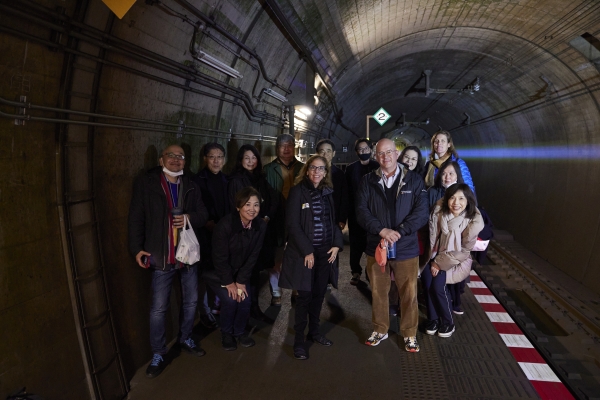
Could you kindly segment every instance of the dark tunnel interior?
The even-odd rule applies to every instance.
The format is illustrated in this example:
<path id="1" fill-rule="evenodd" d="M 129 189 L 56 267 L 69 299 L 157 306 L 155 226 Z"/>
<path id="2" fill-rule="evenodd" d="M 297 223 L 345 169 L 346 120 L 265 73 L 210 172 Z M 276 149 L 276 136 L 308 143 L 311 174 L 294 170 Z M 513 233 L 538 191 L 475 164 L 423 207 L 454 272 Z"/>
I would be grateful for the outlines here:
<path id="1" fill-rule="evenodd" d="M 242 144 L 255 144 L 266 163 L 275 157 L 274 139 L 292 129 L 298 143 L 297 156 L 305 160 L 321 137 L 332 139 L 338 148 L 334 162 L 342 165 L 355 160 L 354 141 L 368 132 L 371 139 L 393 138 L 399 146 L 416 145 L 429 155 L 431 135 L 441 128 L 450 131 L 460 156 L 469 163 L 480 204 L 486 206 L 497 228 L 510 232 L 518 242 L 596 293 L 600 293 L 600 264 L 595 256 L 600 249 L 600 124 L 600 2 L 593 0 L 404 0 L 387 2 L 379 0 L 139 0 L 119 18 L 102 0 L 0 0 L 0 265 L 0 356 L 0 395 L 14 390 L 19 382 L 33 382 L 51 398 L 61 398 L 65 386 L 74 400 L 93 397 L 93 386 L 120 399 L 127 392 L 127 381 L 148 359 L 147 314 L 150 279 L 127 252 L 127 219 L 133 179 L 141 172 L 157 165 L 161 149 L 180 142 L 190 160 L 186 167 L 195 174 L 202 166 L 201 147 L 214 140 L 228 149 L 227 171 L 234 165 L 233 155 Z M 382 127 L 368 117 L 383 107 L 391 117 Z M 167 331 L 171 338 L 176 332 L 177 310 L 173 304 L 173 322 Z M 304 105 L 312 109 L 310 116 L 300 113 Z"/>

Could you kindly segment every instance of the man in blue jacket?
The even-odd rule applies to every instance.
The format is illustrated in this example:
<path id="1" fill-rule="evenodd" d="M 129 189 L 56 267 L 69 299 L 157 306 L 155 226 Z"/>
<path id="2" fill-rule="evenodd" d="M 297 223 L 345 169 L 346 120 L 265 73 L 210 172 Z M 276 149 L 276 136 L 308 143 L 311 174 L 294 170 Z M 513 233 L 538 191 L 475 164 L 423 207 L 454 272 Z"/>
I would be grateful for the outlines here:
<path id="1" fill-rule="evenodd" d="M 388 295 L 391 283 L 390 270 L 394 272 L 395 281 L 401 300 L 401 313 L 400 332 L 404 338 L 406 352 L 416 352 L 420 350 L 416 337 L 418 321 L 417 285 L 419 246 L 416 232 L 428 221 L 428 207 L 424 182 L 420 176 L 397 162 L 398 152 L 393 141 L 384 138 L 376 144 L 376 157 L 381 167 L 366 175 L 361 182 L 357 199 L 357 218 L 359 223 L 367 232 L 367 271 L 372 289 L 372 316 L 374 331 L 366 341 L 366 345 L 375 346 L 388 337 L 389 321 L 389 302 Z M 385 266 L 381 268 L 375 260 L 375 249 L 384 238 L 389 247 L 395 248 L 395 257 L 389 257 Z"/>

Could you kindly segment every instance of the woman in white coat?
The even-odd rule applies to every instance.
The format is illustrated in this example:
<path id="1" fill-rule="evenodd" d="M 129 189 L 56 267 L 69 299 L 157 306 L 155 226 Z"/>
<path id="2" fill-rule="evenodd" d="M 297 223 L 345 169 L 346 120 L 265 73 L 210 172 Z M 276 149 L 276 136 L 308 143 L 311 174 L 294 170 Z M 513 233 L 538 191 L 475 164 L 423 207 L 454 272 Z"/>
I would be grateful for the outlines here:
<path id="1" fill-rule="evenodd" d="M 428 320 L 425 326 L 426 333 L 432 335 L 436 334 L 441 337 L 450 337 L 455 330 L 452 314 L 452 300 L 446 285 L 461 282 L 470 274 L 472 261 L 470 253 L 474 246 L 478 235 L 484 226 L 483 218 L 476 206 L 475 196 L 467 184 L 461 184 L 457 183 L 447 188 L 443 199 L 436 204 L 433 210 L 429 221 L 431 254 L 430 268 L 432 279 L 425 289 L 429 291 L 431 300 L 428 306 Z"/>

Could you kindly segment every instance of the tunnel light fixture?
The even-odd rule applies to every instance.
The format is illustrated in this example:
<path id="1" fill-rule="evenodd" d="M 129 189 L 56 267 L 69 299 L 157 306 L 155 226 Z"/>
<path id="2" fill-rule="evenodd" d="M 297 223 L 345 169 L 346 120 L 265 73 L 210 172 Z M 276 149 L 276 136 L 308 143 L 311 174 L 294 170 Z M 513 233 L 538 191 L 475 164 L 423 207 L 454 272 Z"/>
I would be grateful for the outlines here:
<path id="1" fill-rule="evenodd" d="M 307 107 L 303 107 L 298 110 L 306 116 L 310 116 L 312 114 L 312 110 Z"/>
<path id="2" fill-rule="evenodd" d="M 238 79 L 243 78 L 243 75 L 233 68 L 230 67 L 223 62 L 212 56 L 202 51 L 198 51 L 198 52 L 192 56 L 197 60 L 233 78 Z"/>
<path id="3" fill-rule="evenodd" d="M 280 94 L 269 88 L 268 88 L 266 89 L 265 89 L 264 93 L 282 102 L 287 102 L 287 98 L 284 96 Z"/>

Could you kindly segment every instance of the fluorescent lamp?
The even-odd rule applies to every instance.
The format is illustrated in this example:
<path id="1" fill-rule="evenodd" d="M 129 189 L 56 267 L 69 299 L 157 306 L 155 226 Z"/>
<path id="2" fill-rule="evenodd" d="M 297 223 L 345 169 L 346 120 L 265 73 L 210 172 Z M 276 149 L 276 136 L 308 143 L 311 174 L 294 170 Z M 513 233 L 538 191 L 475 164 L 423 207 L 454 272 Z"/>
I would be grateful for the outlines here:
<path id="1" fill-rule="evenodd" d="M 295 116 L 303 120 L 305 120 L 307 119 L 307 115 L 303 112 L 299 110 L 295 110 Z"/>
<path id="2" fill-rule="evenodd" d="M 298 110 L 299 111 L 307 116 L 311 115 L 312 114 L 312 110 L 306 107 L 303 107 Z"/>
<path id="3" fill-rule="evenodd" d="M 239 79 L 243 77 L 238 71 L 230 67 L 223 62 L 208 54 L 202 51 L 198 51 L 197 54 L 193 55 L 193 58 L 212 67 L 213 68 L 218 70 L 224 73 L 233 78 Z"/>
<path id="4" fill-rule="evenodd" d="M 269 88 L 268 88 L 263 92 L 268 95 L 282 102 L 287 102 L 287 98 L 284 96 L 276 92 Z"/>

